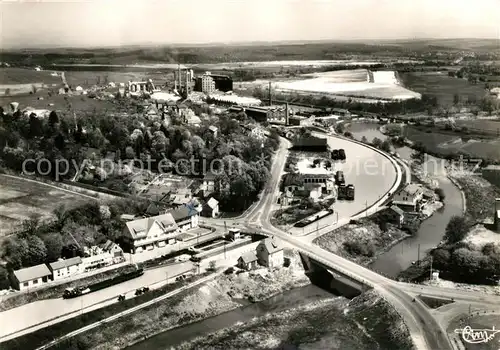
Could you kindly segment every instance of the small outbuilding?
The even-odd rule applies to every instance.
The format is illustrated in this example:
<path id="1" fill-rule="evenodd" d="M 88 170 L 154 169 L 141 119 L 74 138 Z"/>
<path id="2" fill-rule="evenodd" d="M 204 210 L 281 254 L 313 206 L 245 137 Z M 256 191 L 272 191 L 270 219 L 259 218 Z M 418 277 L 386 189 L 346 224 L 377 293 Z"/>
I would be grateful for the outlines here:
<path id="1" fill-rule="evenodd" d="M 52 274 L 46 264 L 41 264 L 35 266 L 14 271 L 13 273 L 14 277 L 14 287 L 21 291 L 26 290 L 30 288 L 38 287 L 43 284 L 49 282 L 51 279 Z"/>

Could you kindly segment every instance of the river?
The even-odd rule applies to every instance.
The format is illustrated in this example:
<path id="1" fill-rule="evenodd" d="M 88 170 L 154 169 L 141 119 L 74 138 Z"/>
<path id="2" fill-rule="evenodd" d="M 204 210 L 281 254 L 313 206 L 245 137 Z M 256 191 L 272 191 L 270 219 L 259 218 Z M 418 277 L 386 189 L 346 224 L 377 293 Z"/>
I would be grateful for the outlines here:
<path id="1" fill-rule="evenodd" d="M 391 277 L 395 277 L 402 271 L 410 267 L 412 262 L 418 260 L 419 256 L 419 245 L 420 247 L 420 258 L 424 257 L 427 251 L 435 247 L 440 243 L 444 234 L 446 226 L 450 218 L 455 215 L 461 215 L 463 210 L 462 197 L 459 190 L 446 176 L 443 170 L 442 161 L 436 158 L 430 157 L 428 163 L 427 170 L 430 175 L 439 182 L 439 187 L 443 189 L 445 195 L 444 206 L 421 224 L 416 236 L 411 237 L 393 246 L 391 249 L 377 257 L 371 266 L 374 270 L 379 271 Z M 355 138 L 360 140 L 364 136 L 370 141 L 376 137 L 383 140 L 387 137 L 378 130 L 380 125 L 375 123 L 352 123 L 350 129 Z M 397 151 L 402 159 L 411 160 L 411 155 L 413 150 L 408 147 L 402 147 L 397 149 Z"/>
<path id="2" fill-rule="evenodd" d="M 167 349 L 174 348 L 184 343 L 234 325 L 238 323 L 247 323 L 254 319 L 273 313 L 277 313 L 295 308 L 301 305 L 307 305 L 322 300 L 330 299 L 334 296 L 328 292 L 311 284 L 304 287 L 293 289 L 263 301 L 254 304 L 250 304 L 225 313 L 164 332 L 140 342 L 127 348 L 129 350 L 148 350 Z M 347 299 L 340 297 L 336 297 L 334 301 L 340 309 Z"/>

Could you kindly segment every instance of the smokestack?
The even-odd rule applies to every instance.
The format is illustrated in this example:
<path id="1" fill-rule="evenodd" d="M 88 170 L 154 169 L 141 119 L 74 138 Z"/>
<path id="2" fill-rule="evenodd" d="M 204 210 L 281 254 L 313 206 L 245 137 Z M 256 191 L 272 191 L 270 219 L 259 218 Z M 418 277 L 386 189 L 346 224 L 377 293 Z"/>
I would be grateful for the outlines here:
<path id="1" fill-rule="evenodd" d="M 189 96 L 189 71 L 187 70 L 185 71 L 186 75 L 186 84 L 185 88 L 186 94 L 186 98 L 190 97 Z"/>
<path id="2" fill-rule="evenodd" d="M 288 126 L 289 124 L 289 107 L 288 103 L 286 103 L 285 112 L 285 126 Z"/>
<path id="3" fill-rule="evenodd" d="M 271 80 L 269 83 L 269 106 L 272 106 L 272 91 Z"/>
<path id="4" fill-rule="evenodd" d="M 181 71 L 180 64 L 178 64 L 178 83 L 179 93 L 180 91 L 182 86 L 181 77 Z"/>

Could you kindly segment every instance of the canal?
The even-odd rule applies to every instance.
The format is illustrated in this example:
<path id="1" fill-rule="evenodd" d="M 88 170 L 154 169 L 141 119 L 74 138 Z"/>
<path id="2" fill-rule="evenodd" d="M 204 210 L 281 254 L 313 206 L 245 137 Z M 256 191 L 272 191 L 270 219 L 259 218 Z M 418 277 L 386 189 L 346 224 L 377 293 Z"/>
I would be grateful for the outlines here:
<path id="1" fill-rule="evenodd" d="M 175 348 L 182 344 L 197 338 L 206 336 L 211 333 L 230 327 L 236 324 L 246 323 L 257 318 L 265 316 L 272 313 L 277 313 L 298 307 L 298 306 L 311 304 L 315 302 L 334 298 L 333 302 L 341 311 L 348 300 L 342 297 L 336 297 L 330 293 L 311 284 L 306 286 L 290 290 L 260 302 L 243 306 L 228 312 L 180 327 L 169 330 L 135 344 L 127 348 L 129 350 L 145 350 L 168 349 Z"/>
<path id="2" fill-rule="evenodd" d="M 437 211 L 429 218 L 422 223 L 416 235 L 405 240 L 393 246 L 391 249 L 377 257 L 372 264 L 372 268 L 385 274 L 391 277 L 395 277 L 402 271 L 411 266 L 412 262 L 418 260 L 420 250 L 420 258 L 423 258 L 429 250 L 437 246 L 443 238 L 446 226 L 452 216 L 462 214 L 463 207 L 462 198 L 460 191 L 446 176 L 444 169 L 444 161 L 433 157 L 429 157 L 426 163 L 426 169 L 431 177 L 439 183 L 439 187 L 443 189 L 445 196 L 443 208 Z M 370 142 L 376 137 L 383 140 L 387 137 L 379 131 L 379 124 L 373 123 L 352 123 L 350 129 L 355 138 L 359 140 L 364 136 Z M 408 147 L 401 147 L 396 150 L 402 159 L 410 161 L 413 150 Z"/>

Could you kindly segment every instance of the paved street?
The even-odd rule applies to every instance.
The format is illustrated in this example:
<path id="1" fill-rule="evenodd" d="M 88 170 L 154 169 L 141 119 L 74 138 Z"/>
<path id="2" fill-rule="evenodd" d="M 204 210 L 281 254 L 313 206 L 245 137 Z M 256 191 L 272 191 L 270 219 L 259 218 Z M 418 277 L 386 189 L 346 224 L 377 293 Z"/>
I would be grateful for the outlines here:
<path id="1" fill-rule="evenodd" d="M 10 338 L 5 336 L 12 333 L 58 317 L 64 314 L 82 310 L 85 312 L 98 308 L 117 301 L 117 295 L 129 293 L 129 295 L 133 294 L 137 288 L 154 284 L 160 281 L 165 281 L 168 276 L 170 282 L 175 281 L 175 276 L 196 269 L 192 262 L 181 263 L 145 271 L 144 275 L 138 278 L 76 298 L 67 300 L 60 298 L 39 301 L 28 304 L 0 313 L 0 341 L 4 341 Z"/>

